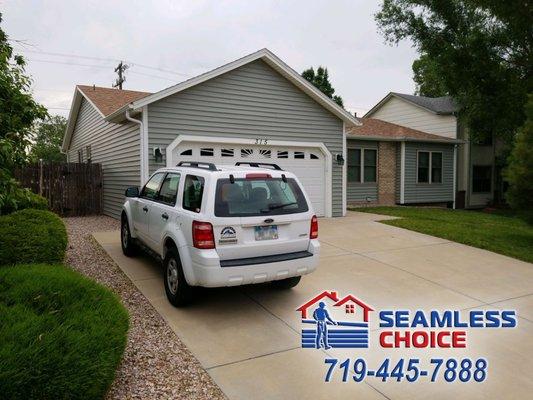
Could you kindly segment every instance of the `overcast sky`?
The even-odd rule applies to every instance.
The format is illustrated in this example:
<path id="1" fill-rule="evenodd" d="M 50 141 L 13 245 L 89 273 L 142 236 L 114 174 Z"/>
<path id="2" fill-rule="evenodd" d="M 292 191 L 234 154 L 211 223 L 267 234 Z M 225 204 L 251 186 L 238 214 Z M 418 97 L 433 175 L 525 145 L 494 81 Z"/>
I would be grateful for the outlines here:
<path id="1" fill-rule="evenodd" d="M 249 1 L 203 1 L 199 0 L 179 1 L 117 1 L 113 0 L 51 1 L 0 0 L 0 9 L 3 14 L 2 28 L 14 41 L 14 47 L 28 59 L 28 71 L 34 79 L 34 96 L 55 114 L 67 115 L 75 84 L 89 84 L 110 87 L 116 77 L 114 70 L 118 60 L 126 60 L 130 65 L 124 89 L 154 92 L 266 47 L 299 72 L 311 66 L 327 66 L 336 93 L 342 96 L 347 109 L 360 115 L 369 109 L 389 91 L 413 93 L 411 65 L 417 54 L 406 42 L 395 48 L 385 44 L 377 29 L 373 16 L 379 8 L 380 1 L 353 0 Z"/>

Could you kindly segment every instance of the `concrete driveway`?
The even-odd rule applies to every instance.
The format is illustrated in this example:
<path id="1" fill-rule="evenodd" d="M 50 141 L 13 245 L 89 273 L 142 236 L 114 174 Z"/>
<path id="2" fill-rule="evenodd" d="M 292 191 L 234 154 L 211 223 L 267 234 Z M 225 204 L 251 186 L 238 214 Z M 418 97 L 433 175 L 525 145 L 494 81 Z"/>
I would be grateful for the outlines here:
<path id="1" fill-rule="evenodd" d="M 351 212 L 345 218 L 320 219 L 321 264 L 316 272 L 303 278 L 299 286 L 290 291 L 274 291 L 267 285 L 206 290 L 200 290 L 196 304 L 183 309 L 176 309 L 169 304 L 165 297 L 160 266 L 148 257 L 129 259 L 121 254 L 118 231 L 95 234 L 95 238 L 130 278 L 202 364 L 230 399 L 327 399 L 445 399 L 454 398 L 477 399 L 530 399 L 533 386 L 533 265 L 486 251 L 378 223 L 384 216 Z M 332 350 L 326 352 L 300 348 L 301 321 L 296 308 L 325 289 L 354 294 L 376 309 L 429 309 L 510 308 L 516 309 L 519 316 L 517 329 L 470 331 L 467 350 L 382 350 L 376 344 L 379 329 L 375 317 L 370 324 L 370 349 Z M 375 367 L 385 358 L 417 357 L 429 363 L 430 357 L 486 357 L 489 362 L 488 379 L 483 383 L 430 383 L 426 380 L 413 383 L 389 381 L 383 382 L 377 378 L 367 378 L 363 383 L 341 382 L 339 370 L 331 383 L 323 382 L 328 367 L 323 362 L 328 355 L 341 359 L 362 357 Z"/>

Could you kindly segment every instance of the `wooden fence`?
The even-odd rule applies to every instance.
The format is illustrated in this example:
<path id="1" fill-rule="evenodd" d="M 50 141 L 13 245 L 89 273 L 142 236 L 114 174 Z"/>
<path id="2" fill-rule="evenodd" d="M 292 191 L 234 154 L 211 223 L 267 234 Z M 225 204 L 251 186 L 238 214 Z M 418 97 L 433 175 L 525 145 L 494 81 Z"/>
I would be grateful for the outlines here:
<path id="1" fill-rule="evenodd" d="M 15 171 L 15 178 L 20 182 L 22 186 L 28 188 L 34 192 L 41 195 L 47 199 L 50 209 L 62 216 L 79 216 L 95 214 L 101 214 L 103 206 L 102 196 L 103 192 L 103 181 L 101 165 L 90 163 L 85 164 L 79 163 L 38 163 L 28 165 Z"/>

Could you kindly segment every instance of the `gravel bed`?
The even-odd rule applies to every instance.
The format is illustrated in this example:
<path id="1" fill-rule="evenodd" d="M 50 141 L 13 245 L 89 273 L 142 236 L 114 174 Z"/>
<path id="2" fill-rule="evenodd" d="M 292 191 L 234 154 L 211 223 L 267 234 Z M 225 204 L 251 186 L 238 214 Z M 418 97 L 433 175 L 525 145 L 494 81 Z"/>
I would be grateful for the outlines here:
<path id="1" fill-rule="evenodd" d="M 119 221 L 105 216 L 86 217 L 64 218 L 69 237 L 69 246 L 67 252 L 67 264 L 113 290 L 122 300 L 130 315 L 130 327 L 127 344 L 122 362 L 117 371 L 115 380 L 106 399 L 225 399 L 224 395 L 208 374 L 157 312 L 120 269 L 92 238 L 91 233 L 101 231 L 120 230 Z"/>

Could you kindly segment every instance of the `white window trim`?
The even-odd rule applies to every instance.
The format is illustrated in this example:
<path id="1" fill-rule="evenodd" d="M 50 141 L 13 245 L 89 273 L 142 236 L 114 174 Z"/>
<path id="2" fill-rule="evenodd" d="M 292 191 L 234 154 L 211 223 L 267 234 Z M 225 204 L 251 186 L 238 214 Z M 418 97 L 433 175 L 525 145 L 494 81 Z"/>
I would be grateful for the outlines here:
<path id="1" fill-rule="evenodd" d="M 321 142 L 309 142 L 291 141 L 269 140 L 267 145 L 283 147 L 297 147 L 314 148 L 318 149 L 323 153 L 325 160 L 325 174 L 326 178 L 325 187 L 325 217 L 332 217 L 332 198 L 333 194 L 332 185 L 332 166 L 333 158 L 331 153 L 327 148 L 325 144 Z M 172 152 L 179 146 L 181 142 L 186 142 L 226 144 L 236 144 L 257 146 L 255 139 L 232 138 L 228 137 L 185 135 L 179 135 L 166 147 L 166 159 L 167 167 L 173 167 L 172 162 Z"/>
<path id="2" fill-rule="evenodd" d="M 441 151 L 421 150 L 417 150 L 416 167 L 416 184 L 425 185 L 443 185 L 443 169 L 444 163 L 443 152 Z M 428 182 L 420 182 L 418 179 L 419 173 L 418 175 L 419 161 L 419 152 L 429 153 Z M 435 153 L 441 153 L 441 182 L 432 182 L 432 155 Z"/>
<path id="3" fill-rule="evenodd" d="M 360 181 L 347 181 L 348 183 L 353 185 L 370 184 L 378 184 L 378 163 L 379 153 L 378 148 L 368 147 L 351 147 L 347 150 L 361 150 L 360 161 Z M 364 151 L 367 150 L 376 151 L 376 166 L 375 164 L 376 172 L 376 181 L 366 182 L 364 179 Z M 346 164 L 348 168 L 348 159 L 346 159 Z"/>

